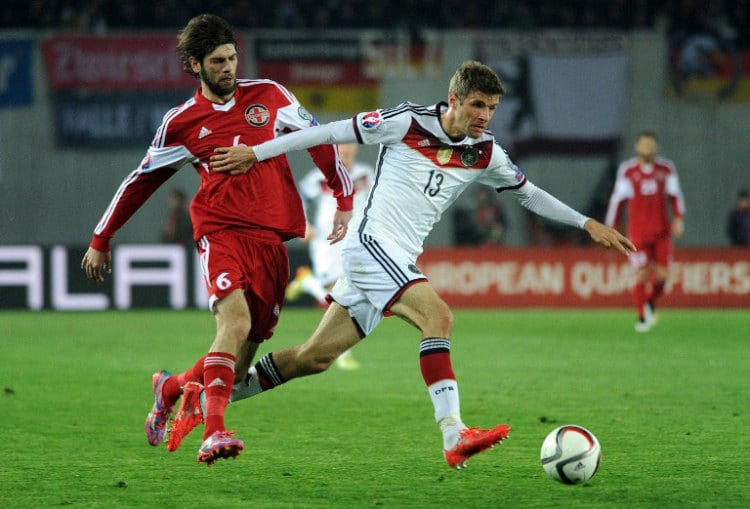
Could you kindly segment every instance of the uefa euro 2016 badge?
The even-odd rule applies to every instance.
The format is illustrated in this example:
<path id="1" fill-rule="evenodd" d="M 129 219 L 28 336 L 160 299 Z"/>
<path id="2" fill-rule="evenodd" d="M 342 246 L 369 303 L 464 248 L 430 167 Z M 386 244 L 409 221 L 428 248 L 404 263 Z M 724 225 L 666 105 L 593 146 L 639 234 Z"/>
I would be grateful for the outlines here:
<path id="1" fill-rule="evenodd" d="M 370 130 L 376 128 L 381 122 L 381 117 L 379 111 L 371 111 L 373 112 L 365 113 L 362 117 L 361 122 L 361 126 L 365 129 Z"/>
<path id="2" fill-rule="evenodd" d="M 268 108 L 261 104 L 252 104 L 245 109 L 245 120 L 251 125 L 255 127 L 261 127 L 267 124 L 270 119 L 270 114 Z"/>
<path id="3" fill-rule="evenodd" d="M 516 166 L 515 169 L 516 173 L 515 174 L 515 178 L 517 182 L 520 182 L 524 180 L 525 178 L 525 176 L 523 172 L 520 168 Z"/>
<path id="4" fill-rule="evenodd" d="M 461 151 L 460 159 L 463 165 L 467 167 L 470 167 L 476 164 L 479 158 L 479 152 L 476 148 L 468 147 Z"/>

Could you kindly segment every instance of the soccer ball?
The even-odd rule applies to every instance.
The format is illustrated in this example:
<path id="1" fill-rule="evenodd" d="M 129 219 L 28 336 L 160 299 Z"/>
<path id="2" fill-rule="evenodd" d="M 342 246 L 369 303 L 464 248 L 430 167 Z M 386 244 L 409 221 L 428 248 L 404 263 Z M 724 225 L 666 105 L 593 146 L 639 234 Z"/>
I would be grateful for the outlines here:
<path id="1" fill-rule="evenodd" d="M 554 479 L 565 484 L 576 484 L 584 482 L 592 478 L 599 468 L 601 457 L 601 447 L 596 437 L 589 431 L 581 426 L 573 425 L 564 425 L 555 429 L 548 434 L 541 447 L 541 460 L 542 466 L 547 474 Z"/>

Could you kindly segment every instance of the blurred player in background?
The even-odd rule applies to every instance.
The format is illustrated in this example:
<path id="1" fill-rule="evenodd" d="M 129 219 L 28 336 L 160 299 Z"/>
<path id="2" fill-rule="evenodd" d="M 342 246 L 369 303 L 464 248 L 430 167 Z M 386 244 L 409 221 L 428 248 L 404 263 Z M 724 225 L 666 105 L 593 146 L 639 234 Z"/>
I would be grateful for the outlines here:
<path id="1" fill-rule="evenodd" d="M 169 192 L 168 199 L 168 216 L 161 237 L 162 242 L 168 243 L 189 244 L 193 244 L 193 230 L 189 210 L 189 204 L 185 193 L 179 189 L 173 189 Z"/>
<path id="2" fill-rule="evenodd" d="M 397 315 L 420 330 L 419 366 L 434 408 L 434 415 L 443 436 L 443 454 L 450 467 L 460 468 L 471 457 L 508 437 L 510 428 L 502 423 L 490 429 L 470 428 L 464 424 L 460 412 L 458 386 L 450 358 L 453 313 L 416 265 L 425 239 L 444 212 L 471 183 L 476 182 L 513 194 L 523 206 L 547 217 L 586 230 L 593 240 L 627 254 L 635 249 L 631 242 L 617 231 L 579 213 L 528 181 L 486 129 L 504 92 L 503 84 L 490 68 L 477 62 L 466 62 L 459 67 L 449 84 L 448 100 L 428 107 L 405 102 L 396 107 L 357 114 L 354 118 L 299 131 L 254 147 L 223 147 L 211 160 L 215 168 L 236 176 L 257 171 L 251 164 L 291 151 L 326 143 L 381 144 L 376 178 L 363 211 L 355 216 L 343 246 L 344 275 L 331 290 L 332 301 L 314 334 L 304 344 L 267 354 L 249 370 L 247 380 L 234 388 L 233 401 L 269 390 L 294 378 L 324 372 L 340 354 L 371 333 L 387 314 Z M 498 345 L 487 345 L 488 351 L 502 348 Z M 398 443 L 386 445 L 398 453 Z"/>
<path id="3" fill-rule="evenodd" d="M 639 250 L 630 257 L 631 265 L 636 269 L 633 290 L 633 299 L 637 314 L 636 331 L 647 332 L 656 324 L 655 303 L 663 293 L 673 253 L 672 238 L 678 239 L 682 236 L 684 229 L 683 217 L 685 213 L 684 199 L 674 163 L 656 154 L 658 147 L 655 132 L 645 131 L 638 136 L 635 145 L 636 156 L 621 163 L 618 169 L 615 183 L 609 202 L 605 223 L 610 226 L 617 226 L 622 218 L 624 210 L 627 205 L 627 234 Z"/>
<path id="4" fill-rule="evenodd" d="M 332 244 L 327 239 L 327 234 L 337 208 L 336 200 L 327 185 L 323 174 L 317 169 L 312 169 L 298 184 L 308 220 L 305 240 L 309 245 L 309 256 L 313 267 L 303 266 L 296 271 L 296 278 L 287 286 L 286 299 L 294 302 L 303 292 L 311 295 L 320 306 L 328 306 L 327 295 L 333 285 L 343 274 L 341 255 L 341 243 Z M 370 166 L 355 160 L 359 149 L 358 144 L 345 144 L 338 146 L 339 157 L 348 170 L 355 189 L 354 212 L 363 208 L 371 185 L 374 179 L 374 169 Z M 359 363 L 348 349 L 335 361 L 338 367 L 345 370 L 354 370 L 360 367 Z"/>
<path id="5" fill-rule="evenodd" d="M 176 376 L 161 370 L 152 376 L 155 403 L 145 422 L 147 441 L 155 446 L 164 441 L 167 422 L 186 384 L 205 386 L 207 401 L 204 438 L 196 460 L 210 466 L 219 459 L 238 456 L 245 444 L 224 427 L 224 414 L 237 373 L 245 374 L 260 343 L 271 337 L 279 316 L 288 279 L 288 253 L 283 241 L 304 235 L 305 222 L 302 204 L 286 157 L 272 158 L 238 178 L 213 171 L 210 159 L 216 147 L 261 143 L 283 132 L 307 128 L 317 123 L 282 85 L 269 80 L 237 80 L 236 73 L 238 60 L 237 43 L 232 29 L 224 19 L 206 13 L 192 18 L 178 36 L 178 48 L 186 72 L 199 79 L 199 88 L 189 101 L 167 112 L 140 166 L 125 178 L 94 231 L 92 242 L 81 263 L 89 280 L 102 281 L 104 272 L 111 272 L 110 240 L 156 189 L 186 164 L 191 164 L 202 179 L 190 208 L 194 232 L 217 332 L 209 351 L 193 367 Z M 329 241 L 342 240 L 350 217 L 353 198 L 351 181 L 333 146 L 311 147 L 310 154 L 323 173 L 338 202 Z M 170 434 L 170 442 L 181 438 Z"/>

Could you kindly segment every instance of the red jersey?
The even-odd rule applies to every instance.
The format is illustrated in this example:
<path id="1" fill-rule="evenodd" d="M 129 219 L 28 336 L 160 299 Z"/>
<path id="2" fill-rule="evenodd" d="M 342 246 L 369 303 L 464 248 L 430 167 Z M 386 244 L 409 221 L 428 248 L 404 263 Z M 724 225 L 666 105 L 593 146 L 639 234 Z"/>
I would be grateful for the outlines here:
<path id="1" fill-rule="evenodd" d="M 251 170 L 241 175 L 213 172 L 209 160 L 217 147 L 240 145 L 254 146 L 284 133 L 316 125 L 316 121 L 282 85 L 270 80 L 238 80 L 234 96 L 227 104 L 212 103 L 202 95 L 200 90 L 187 102 L 167 112 L 140 166 L 125 178 L 95 229 L 91 247 L 108 252 L 111 238 L 161 184 L 187 163 L 191 163 L 201 178 L 200 186 L 192 201 L 190 209 L 195 241 L 211 232 L 228 228 L 241 228 L 272 231 L 284 240 L 305 235 L 305 219 L 301 201 L 286 156 L 279 156 L 255 164 Z M 352 210 L 353 187 L 347 171 L 332 144 L 309 148 L 311 157 L 324 174 L 341 210 Z"/>
<path id="2" fill-rule="evenodd" d="M 622 217 L 624 205 L 628 204 L 628 235 L 636 245 L 653 241 L 660 238 L 669 238 L 671 231 L 671 222 L 668 203 L 671 207 L 671 214 L 675 217 L 682 217 L 685 212 L 684 198 L 680 186 L 675 167 L 671 161 L 657 156 L 651 164 L 643 164 L 635 157 L 623 162 L 618 169 L 616 181 L 609 203 L 605 223 L 610 226 L 618 225 Z"/>

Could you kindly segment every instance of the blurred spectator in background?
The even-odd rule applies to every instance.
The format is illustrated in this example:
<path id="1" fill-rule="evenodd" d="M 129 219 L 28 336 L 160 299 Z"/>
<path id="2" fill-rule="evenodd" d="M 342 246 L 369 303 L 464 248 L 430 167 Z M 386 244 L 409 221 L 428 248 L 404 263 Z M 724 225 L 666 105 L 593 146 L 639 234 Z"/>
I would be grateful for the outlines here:
<path id="1" fill-rule="evenodd" d="M 544 28 L 596 28 L 629 29 L 665 25 L 673 32 L 701 24 L 719 28 L 732 27 L 740 37 L 748 33 L 747 0 L 608 0 L 570 0 L 563 3 L 556 0 L 512 0 L 490 3 L 477 0 L 384 0 L 376 2 L 369 0 L 356 0 L 319 2 L 308 0 L 229 0 L 207 3 L 194 0 L 121 0 L 114 2 L 99 0 L 5 0 L 0 11 L 0 27 L 27 28 L 66 28 L 72 30 L 99 32 L 105 29 L 173 27 L 206 10 L 214 11 L 236 26 L 270 28 L 401 28 L 416 30 L 425 28 L 442 29 L 499 28 L 521 29 Z"/>
<path id="2" fill-rule="evenodd" d="M 475 193 L 475 206 L 464 206 L 456 208 L 452 216 L 454 236 L 454 244 L 459 245 L 504 244 L 507 225 L 507 220 L 502 206 L 490 190 L 482 186 Z"/>
<path id="3" fill-rule="evenodd" d="M 731 212 L 728 219 L 727 232 L 733 246 L 750 246 L 750 191 L 743 189 L 738 193 L 736 201 L 735 207 Z"/>
<path id="4" fill-rule="evenodd" d="M 501 244 L 504 242 L 507 225 L 507 221 L 502 206 L 493 193 L 485 187 L 481 187 L 476 194 L 477 204 L 474 216 L 474 220 L 477 226 L 481 236 L 481 243 L 486 244 Z"/>
<path id="5" fill-rule="evenodd" d="M 481 240 L 480 234 L 473 220 L 471 212 L 469 208 L 462 206 L 455 208 L 452 214 L 452 219 L 454 239 L 454 244 L 459 246 L 474 245 L 480 244 Z"/>
<path id="6" fill-rule="evenodd" d="M 172 189 L 168 196 L 168 215 L 166 223 L 161 236 L 162 242 L 168 243 L 193 244 L 193 229 L 188 206 L 188 201 L 184 192 L 178 189 Z"/>

